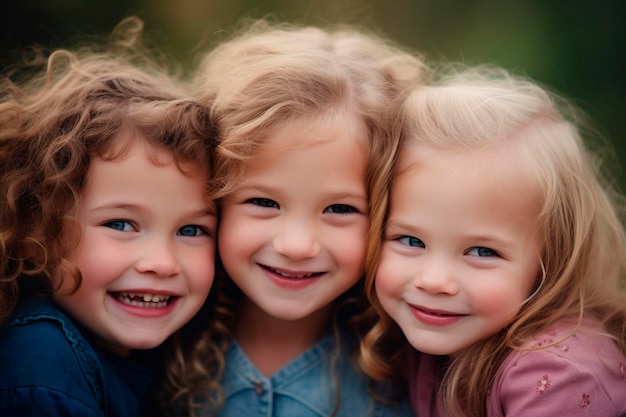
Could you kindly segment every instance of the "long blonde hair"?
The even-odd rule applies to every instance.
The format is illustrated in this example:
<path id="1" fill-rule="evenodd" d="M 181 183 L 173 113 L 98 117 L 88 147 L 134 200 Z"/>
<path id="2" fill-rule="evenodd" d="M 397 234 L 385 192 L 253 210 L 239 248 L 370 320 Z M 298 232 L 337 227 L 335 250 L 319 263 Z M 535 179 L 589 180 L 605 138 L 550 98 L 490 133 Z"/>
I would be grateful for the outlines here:
<path id="1" fill-rule="evenodd" d="M 206 104 L 218 128 L 218 144 L 214 158 L 215 170 L 213 196 L 217 199 L 225 198 L 239 186 L 246 161 L 266 146 L 266 137 L 285 123 L 302 119 L 323 122 L 340 113 L 355 117 L 367 131 L 370 145 L 367 178 L 367 188 L 372 208 L 378 204 L 371 202 L 386 199 L 385 187 L 380 184 L 389 179 L 399 139 L 391 134 L 391 126 L 404 92 L 419 82 L 422 76 L 423 66 L 418 56 L 403 51 L 387 40 L 359 29 L 342 27 L 327 29 L 261 20 L 245 22 L 232 36 L 204 56 L 195 72 L 193 90 L 197 99 Z M 209 342 L 226 350 L 230 344 L 238 297 L 242 295 L 218 265 L 214 289 L 217 300 L 207 324 L 212 330 L 190 342 L 185 351 L 190 364 L 205 356 L 205 366 L 182 369 L 179 376 L 183 402 L 188 399 L 182 406 L 194 411 L 193 399 L 201 393 L 202 381 L 219 378 L 221 373 L 210 370 L 210 360 L 199 347 Z M 350 293 L 359 300 L 359 307 L 338 320 L 345 322 L 368 309 L 360 282 Z"/>
<path id="2" fill-rule="evenodd" d="M 447 368 L 441 386 L 441 393 L 448 412 L 453 416 L 484 416 L 487 393 L 502 362 L 512 350 L 521 349 L 530 337 L 560 319 L 576 317 L 579 324 L 584 317 L 592 317 L 600 322 L 606 332 L 626 355 L 626 297 L 624 291 L 626 275 L 626 240 L 621 217 L 624 213 L 624 198 L 610 184 L 601 171 L 603 159 L 581 136 L 583 132 L 589 134 L 581 113 L 561 97 L 524 78 L 493 67 L 460 68 L 452 66 L 438 71 L 439 77 L 431 85 L 416 89 L 406 101 L 402 115 L 404 120 L 403 146 L 417 146 L 448 151 L 514 146 L 525 169 L 519 176 L 525 177 L 536 186 L 543 198 L 537 222 L 543 235 L 541 260 L 544 282 L 538 292 L 525 303 L 510 324 L 498 333 L 456 354 Z M 382 311 L 374 290 L 376 260 L 368 268 L 366 290 L 383 316 L 363 347 L 366 369 L 383 377 L 394 369 L 384 364 L 385 358 L 375 352 L 388 336 L 397 338 L 398 329 Z"/>

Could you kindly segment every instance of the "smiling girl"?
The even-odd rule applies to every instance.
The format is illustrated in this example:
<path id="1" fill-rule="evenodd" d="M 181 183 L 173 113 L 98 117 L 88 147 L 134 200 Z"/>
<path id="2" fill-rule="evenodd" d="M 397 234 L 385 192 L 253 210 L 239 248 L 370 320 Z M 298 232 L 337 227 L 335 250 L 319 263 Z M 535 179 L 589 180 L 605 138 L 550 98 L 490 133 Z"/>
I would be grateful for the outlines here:
<path id="1" fill-rule="evenodd" d="M 193 317 L 203 304 L 213 282 L 216 218 L 215 207 L 207 192 L 210 163 L 207 141 L 213 136 L 204 108 L 185 98 L 185 90 L 148 60 L 125 60 L 127 50 L 108 53 L 57 51 L 50 56 L 45 74 L 19 86 L 4 79 L 4 94 L 0 109 L 0 261 L 1 269 L 0 410 L 2 416 L 138 416 L 143 408 L 145 391 L 152 379 L 152 371 L 134 356 L 134 350 L 156 348 Z M 115 38 L 123 47 L 140 33 L 141 23 L 132 18 L 120 26 Z"/>
<path id="2" fill-rule="evenodd" d="M 381 312 L 381 320 L 362 345 L 362 360 L 369 373 L 380 378 L 402 371 L 409 379 L 414 412 L 420 416 L 577 416 L 616 417 L 626 415 L 626 297 L 624 293 L 626 262 L 624 227 L 619 218 L 624 199 L 602 181 L 596 159 L 588 149 L 567 103 L 534 83 L 501 70 L 482 67 L 459 70 L 453 67 L 451 72 L 441 71 L 433 84 L 416 89 L 404 104 L 405 132 L 394 177 L 380 258 L 371 260 L 366 288 Z M 408 349 L 398 336 L 400 329 L 414 350 Z"/>
<path id="3" fill-rule="evenodd" d="M 372 394 L 370 381 L 351 361 L 369 305 L 361 289 L 371 209 L 377 206 L 398 141 L 392 134 L 392 120 L 405 88 L 421 80 L 420 61 L 379 38 L 354 29 L 335 30 L 258 22 L 254 23 L 207 54 L 195 75 L 197 98 L 207 104 L 218 128 L 218 145 L 215 155 L 215 193 L 220 209 L 218 243 L 221 266 L 215 282 L 219 299 L 207 328 L 215 329 L 196 339 L 193 346 L 179 356 L 190 364 L 183 369 L 171 391 L 182 399 L 184 412 L 210 415 L 212 411 L 222 416 L 398 416 L 411 414 L 406 401 L 394 403 L 380 400 L 390 392 Z M 206 346 L 212 343 L 223 348 L 227 359 L 223 376 L 213 370 L 207 360 L 200 367 L 195 359 L 206 359 Z M 203 392 L 203 383 L 218 379 L 223 387 L 223 405 Z"/>

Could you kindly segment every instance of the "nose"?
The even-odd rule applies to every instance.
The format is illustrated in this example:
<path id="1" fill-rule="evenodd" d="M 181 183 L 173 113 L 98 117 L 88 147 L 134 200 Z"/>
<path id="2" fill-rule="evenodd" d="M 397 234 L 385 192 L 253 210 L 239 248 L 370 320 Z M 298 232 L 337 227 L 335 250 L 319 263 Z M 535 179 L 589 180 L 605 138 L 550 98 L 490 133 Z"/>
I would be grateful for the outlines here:
<path id="1" fill-rule="evenodd" d="M 312 258 L 318 255 L 321 249 L 321 244 L 318 237 L 318 226 L 313 222 L 300 219 L 295 219 L 291 221 L 284 222 L 280 230 L 275 236 L 273 240 L 273 247 L 276 252 L 289 258 L 295 260 Z"/>
<path id="2" fill-rule="evenodd" d="M 138 272 L 145 273 L 151 273 L 161 277 L 169 277 L 174 276 L 180 272 L 180 267 L 173 247 L 173 243 L 166 239 L 152 239 L 152 242 L 143 242 L 142 251 L 140 256 L 136 263 L 135 267 Z"/>
<path id="3" fill-rule="evenodd" d="M 439 257 L 426 255 L 420 260 L 421 266 L 415 274 L 414 283 L 416 288 L 432 294 L 456 295 L 459 291 L 459 283 L 453 261 L 444 257 Z"/>

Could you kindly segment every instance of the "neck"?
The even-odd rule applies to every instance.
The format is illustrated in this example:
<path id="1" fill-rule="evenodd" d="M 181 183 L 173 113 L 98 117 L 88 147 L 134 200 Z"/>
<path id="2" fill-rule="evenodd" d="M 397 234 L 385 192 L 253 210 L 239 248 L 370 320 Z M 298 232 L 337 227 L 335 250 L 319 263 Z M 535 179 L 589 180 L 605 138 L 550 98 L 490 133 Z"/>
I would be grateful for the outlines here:
<path id="1" fill-rule="evenodd" d="M 295 320 L 283 320 L 269 315 L 248 299 L 244 299 L 240 308 L 234 334 L 238 343 L 247 356 L 259 371 L 266 376 L 270 376 L 313 346 L 323 337 L 332 309 L 332 304 L 306 317 Z"/>

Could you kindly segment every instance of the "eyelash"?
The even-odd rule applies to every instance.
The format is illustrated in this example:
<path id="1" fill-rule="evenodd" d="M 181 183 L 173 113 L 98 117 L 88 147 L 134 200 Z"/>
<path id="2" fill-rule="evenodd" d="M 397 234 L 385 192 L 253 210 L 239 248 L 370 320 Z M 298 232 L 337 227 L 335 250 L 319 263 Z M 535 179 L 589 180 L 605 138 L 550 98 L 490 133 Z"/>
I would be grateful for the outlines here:
<path id="1" fill-rule="evenodd" d="M 252 198 L 247 200 L 246 199 L 245 203 L 253 204 L 254 205 L 265 208 L 275 208 L 279 209 L 280 207 L 275 201 L 267 198 Z"/>
<path id="2" fill-rule="evenodd" d="M 126 229 L 125 225 L 130 225 L 133 231 L 135 228 L 130 221 L 124 220 L 112 220 L 102 224 L 106 227 L 116 230 L 124 232 L 127 232 L 131 230 L 124 230 Z M 115 225 L 119 225 L 123 226 L 121 228 L 113 226 Z"/>
<path id="3" fill-rule="evenodd" d="M 178 236 L 193 237 L 201 236 L 205 235 L 209 235 L 208 231 L 203 227 L 198 225 L 186 225 L 178 229 L 177 234 Z M 184 235 L 180 233 L 183 229 L 187 229 L 185 228 L 195 228 L 195 234 L 191 235 Z"/>
<path id="4" fill-rule="evenodd" d="M 499 253 L 491 248 L 479 246 L 475 246 L 470 248 L 466 253 L 466 255 L 480 257 L 500 257 Z M 421 239 L 411 236 L 401 236 L 394 239 L 406 246 L 414 248 L 425 248 L 425 244 Z M 470 253 L 476 250 L 479 254 L 473 255 Z M 488 252 L 482 254 L 480 252 Z"/>
<path id="5" fill-rule="evenodd" d="M 194 237 L 206 235 L 210 235 L 209 231 L 205 227 L 198 225 L 189 224 L 183 226 L 178 229 L 176 235 L 179 236 L 190 237 Z M 137 230 L 135 226 L 130 221 L 124 220 L 113 220 L 104 223 L 103 225 L 112 229 L 122 232 L 128 232 Z M 194 234 L 190 235 L 186 235 L 181 233 L 182 229 L 187 229 L 189 228 L 194 228 Z M 130 225 L 130 229 L 126 229 L 126 225 Z M 115 225 L 119 225 L 123 228 L 115 227 Z"/>
<path id="6" fill-rule="evenodd" d="M 490 248 L 478 246 L 470 248 L 467 252 L 469 256 L 471 251 L 477 250 L 478 251 L 478 255 L 472 255 L 470 256 L 485 257 L 500 257 L 500 256 L 497 251 L 494 250 Z M 480 255 L 481 250 L 482 251 L 487 251 L 490 253 L 487 255 Z"/>
<path id="7" fill-rule="evenodd" d="M 354 207 L 346 204 L 334 204 L 329 206 L 323 211 L 326 212 L 337 214 L 347 214 L 356 213 L 360 212 Z M 337 208 L 341 208 L 338 211 Z"/>
<path id="8" fill-rule="evenodd" d="M 418 238 L 411 236 L 400 236 L 395 239 L 393 239 L 398 241 L 402 244 L 410 247 L 421 248 L 425 248 L 425 244 Z M 414 245 L 410 243 L 415 243 L 415 245 Z"/>
<path id="9" fill-rule="evenodd" d="M 344 214 L 358 213 L 359 212 L 355 207 L 345 204 L 333 204 L 324 209 L 324 212 L 343 215 Z M 273 200 L 266 198 L 252 198 L 245 201 L 245 203 L 252 204 L 264 208 L 271 208 L 280 209 L 280 205 Z"/>

